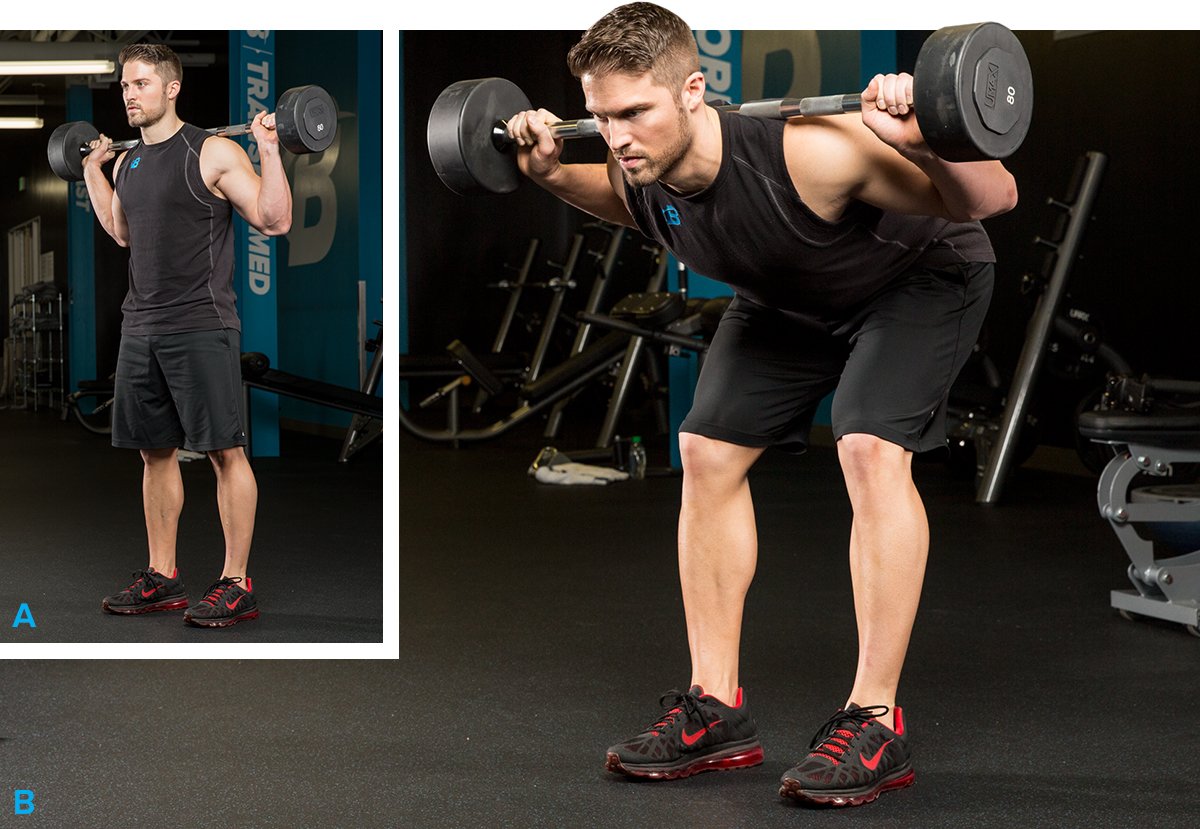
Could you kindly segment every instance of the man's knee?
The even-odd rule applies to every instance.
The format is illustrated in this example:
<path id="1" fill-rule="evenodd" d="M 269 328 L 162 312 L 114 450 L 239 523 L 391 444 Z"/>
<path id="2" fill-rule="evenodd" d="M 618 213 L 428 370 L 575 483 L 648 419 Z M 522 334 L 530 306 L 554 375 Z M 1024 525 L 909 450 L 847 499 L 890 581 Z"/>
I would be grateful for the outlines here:
<path id="1" fill-rule="evenodd" d="M 158 466 L 171 463 L 176 462 L 178 449 L 173 447 L 172 448 L 156 449 L 141 449 L 140 453 L 144 463 L 147 466 Z"/>
<path id="2" fill-rule="evenodd" d="M 899 474 L 907 474 L 911 453 L 900 445 L 868 433 L 853 433 L 842 436 L 837 443 L 839 460 L 848 483 L 865 482 L 877 478 L 887 478 Z"/>
<path id="3" fill-rule="evenodd" d="M 754 462 L 762 453 L 762 448 L 742 446 L 691 433 L 681 432 L 679 436 L 681 457 L 685 476 L 693 480 L 702 479 L 706 480 L 727 479 L 739 480 L 744 477 Z"/>
<path id="4" fill-rule="evenodd" d="M 215 469 L 219 472 L 225 471 L 248 463 L 243 447 L 238 446 L 224 449 L 209 450 L 207 454 Z"/>

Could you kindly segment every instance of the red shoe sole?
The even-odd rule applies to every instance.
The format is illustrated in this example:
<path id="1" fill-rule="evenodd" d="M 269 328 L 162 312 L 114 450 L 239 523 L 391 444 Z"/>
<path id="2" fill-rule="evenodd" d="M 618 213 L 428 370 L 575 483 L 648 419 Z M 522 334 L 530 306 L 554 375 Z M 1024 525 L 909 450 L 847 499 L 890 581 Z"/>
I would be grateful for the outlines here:
<path id="1" fill-rule="evenodd" d="M 606 755 L 606 770 L 642 779 L 664 780 L 684 778 L 696 774 L 708 771 L 731 770 L 755 766 L 763 763 L 764 755 L 761 745 L 748 748 L 740 748 L 729 754 L 709 756 L 677 768 L 645 768 L 634 765 L 623 764 L 617 754 L 611 752 Z"/>
<path id="2" fill-rule="evenodd" d="M 861 793 L 840 793 L 805 790 L 801 782 L 789 779 L 784 780 L 779 791 L 780 796 L 816 804 L 839 807 L 848 806 L 859 806 L 876 800 L 882 793 L 912 785 L 915 779 L 915 772 L 910 769 L 907 773 L 896 779 L 884 782 L 869 791 Z"/>
<path id="3" fill-rule="evenodd" d="M 102 610 L 116 615 L 134 615 L 185 608 L 189 606 L 189 600 L 185 597 L 175 600 L 171 600 L 166 602 L 128 608 L 115 608 L 107 604 L 107 602 L 102 602 Z"/>
<path id="4" fill-rule="evenodd" d="M 246 613 L 231 617 L 211 620 L 203 619 L 199 620 L 185 615 L 184 621 L 188 624 L 199 627 L 210 627 L 215 628 L 228 627 L 243 621 L 246 621 L 258 618 L 260 612 L 256 609 Z"/>

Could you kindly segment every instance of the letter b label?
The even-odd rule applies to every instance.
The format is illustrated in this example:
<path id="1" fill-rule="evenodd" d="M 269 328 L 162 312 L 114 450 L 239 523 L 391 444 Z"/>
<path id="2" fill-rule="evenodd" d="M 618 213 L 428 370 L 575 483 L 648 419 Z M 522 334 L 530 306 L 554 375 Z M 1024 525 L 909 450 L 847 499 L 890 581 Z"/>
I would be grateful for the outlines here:
<path id="1" fill-rule="evenodd" d="M 34 792 L 31 790 L 14 790 L 14 814 L 19 815 L 24 815 L 31 814 L 35 811 L 34 802 Z"/>

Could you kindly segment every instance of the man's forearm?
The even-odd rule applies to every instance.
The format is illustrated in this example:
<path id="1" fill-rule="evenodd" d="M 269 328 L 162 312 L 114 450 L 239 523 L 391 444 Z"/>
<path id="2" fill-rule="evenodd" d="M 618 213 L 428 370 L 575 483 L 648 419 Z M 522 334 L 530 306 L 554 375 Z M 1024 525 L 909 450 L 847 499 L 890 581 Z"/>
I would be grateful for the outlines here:
<path id="1" fill-rule="evenodd" d="M 600 219 L 631 227 L 635 224 L 624 203 L 613 191 L 605 164 L 576 164 L 560 164 L 554 173 L 547 177 L 532 179 L 539 185 L 567 203 Z"/>
<path id="2" fill-rule="evenodd" d="M 260 144 L 261 183 L 258 200 L 258 213 L 263 226 L 260 230 L 269 235 L 281 235 L 287 233 L 291 226 L 292 214 L 292 199 L 291 190 L 284 171 L 278 147 L 267 149 L 265 145 Z"/>
<path id="3" fill-rule="evenodd" d="M 92 206 L 97 219 L 105 231 L 121 246 L 128 246 L 128 240 L 119 235 L 116 226 L 113 208 L 113 189 L 102 169 L 98 165 L 85 162 L 83 166 L 84 179 Z"/>
<path id="4" fill-rule="evenodd" d="M 910 156 L 910 160 L 917 164 L 933 183 L 952 218 L 959 221 L 972 221 L 1000 214 L 1012 209 L 1017 204 L 1017 190 L 1014 178 L 999 161 L 966 162 L 952 163 L 941 160 L 930 151 Z"/>

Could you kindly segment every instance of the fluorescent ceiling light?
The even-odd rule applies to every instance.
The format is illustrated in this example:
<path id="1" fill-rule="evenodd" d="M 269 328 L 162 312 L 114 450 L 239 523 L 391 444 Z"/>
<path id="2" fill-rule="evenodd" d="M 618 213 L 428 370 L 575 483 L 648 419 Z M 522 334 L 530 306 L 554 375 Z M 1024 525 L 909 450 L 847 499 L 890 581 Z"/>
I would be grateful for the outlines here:
<path id="1" fill-rule="evenodd" d="M 0 129 L 41 129 L 44 125 L 43 119 L 39 117 L 0 117 Z"/>
<path id="2" fill-rule="evenodd" d="M 37 75 L 56 74 L 73 75 L 108 74 L 115 71 L 115 62 L 108 59 L 87 59 L 85 60 L 40 60 L 18 61 L 0 61 L 0 76 L 9 75 Z"/>

